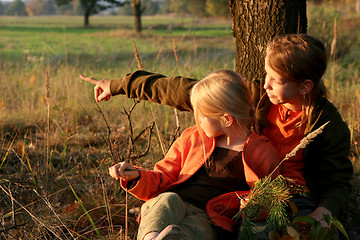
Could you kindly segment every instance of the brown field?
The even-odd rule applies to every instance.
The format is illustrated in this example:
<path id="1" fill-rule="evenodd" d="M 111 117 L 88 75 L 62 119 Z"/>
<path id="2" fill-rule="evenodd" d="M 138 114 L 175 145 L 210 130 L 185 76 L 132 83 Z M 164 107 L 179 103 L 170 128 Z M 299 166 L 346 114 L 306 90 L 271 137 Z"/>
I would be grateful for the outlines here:
<path id="1" fill-rule="evenodd" d="M 234 68 L 235 49 L 230 20 L 207 20 L 158 16 L 143 18 L 145 29 L 141 37 L 132 34 L 130 17 L 102 17 L 96 16 L 91 18 L 92 27 L 88 29 L 81 28 L 82 21 L 81 17 L 46 17 L 20 18 L 0 17 L 0 77 L 2 85 L 0 100 L 1 147 L 0 156 L 0 239 L 126 239 L 135 239 L 137 226 L 136 210 L 142 203 L 124 192 L 108 175 L 108 168 L 114 163 L 125 160 L 149 168 L 164 155 L 173 140 L 182 130 L 195 123 L 191 113 L 177 112 L 169 107 L 143 102 L 135 103 L 123 96 L 115 96 L 108 102 L 94 103 L 92 85 L 82 81 L 78 76 L 82 74 L 100 78 L 120 77 L 136 69 L 137 65 L 133 51 L 133 41 L 136 45 L 145 69 L 170 75 L 183 75 L 199 78 L 218 68 Z M 348 124 L 352 134 L 351 159 L 355 168 L 354 187 L 347 218 L 341 220 L 351 239 L 360 239 L 360 180 L 359 176 L 360 126 L 360 78 L 359 74 L 360 66 L 360 15 L 342 13 L 333 8 L 325 9 L 310 8 L 309 13 L 309 33 L 322 39 L 333 54 L 324 80 L 331 93 L 331 98 Z M 337 36 L 336 48 L 330 49 L 335 32 Z M 174 55 L 174 42 L 176 46 L 178 62 Z"/>

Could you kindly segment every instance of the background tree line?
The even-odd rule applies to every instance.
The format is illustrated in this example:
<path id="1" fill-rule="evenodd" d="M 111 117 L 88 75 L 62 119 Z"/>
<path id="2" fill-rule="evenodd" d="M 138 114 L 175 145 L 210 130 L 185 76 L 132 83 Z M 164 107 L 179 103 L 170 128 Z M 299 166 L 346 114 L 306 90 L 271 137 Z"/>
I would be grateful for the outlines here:
<path id="1" fill-rule="evenodd" d="M 96 0 L 15 0 L 11 2 L 0 0 L 0 15 L 19 16 L 30 16 L 53 15 L 83 15 L 85 10 L 83 5 L 94 3 L 96 7 L 93 10 L 92 15 L 101 12 L 104 14 L 117 15 L 134 15 L 133 11 L 132 0 L 104 0 L 100 1 Z M 171 13 L 188 14 L 201 17 L 208 16 L 229 16 L 228 0 L 145 0 L 141 0 L 143 15 L 150 15 Z"/>
<path id="2" fill-rule="evenodd" d="M 96 0 L 15 0 L 11 2 L 0 0 L 0 15 L 19 16 L 61 15 L 83 15 L 84 11 L 82 3 L 87 2 L 94 2 L 98 3 L 102 2 L 105 7 L 99 8 L 92 13 L 98 13 L 107 8 L 108 10 L 105 14 L 120 15 L 128 15 L 130 16 L 134 14 L 131 2 L 134 0 L 104 0 L 100 1 Z M 143 15 L 150 15 L 171 13 L 186 14 L 202 17 L 211 16 L 224 17 L 229 16 L 228 0 L 141 0 L 141 4 L 143 9 Z M 347 4 L 355 7 L 354 9 L 359 12 L 360 10 L 360 0 L 333 0 L 333 4 Z M 329 2 L 329 0 L 310 0 L 309 2 L 320 4 Z M 116 6 L 115 2 L 124 3 L 120 8 Z"/>

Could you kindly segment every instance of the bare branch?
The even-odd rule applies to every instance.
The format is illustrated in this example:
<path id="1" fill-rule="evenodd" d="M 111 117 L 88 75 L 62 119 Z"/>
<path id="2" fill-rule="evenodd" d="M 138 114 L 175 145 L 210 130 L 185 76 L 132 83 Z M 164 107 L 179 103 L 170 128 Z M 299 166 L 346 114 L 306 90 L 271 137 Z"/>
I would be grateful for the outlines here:
<path id="1" fill-rule="evenodd" d="M 180 130 L 180 126 L 179 115 L 177 109 L 174 109 L 175 116 L 176 122 L 176 126 L 177 126 L 174 132 L 170 137 L 169 144 L 168 146 L 170 147 L 178 137 L 179 135 Z"/>
<path id="2" fill-rule="evenodd" d="M 110 148 L 111 157 L 114 163 L 117 163 L 117 160 L 113 151 L 112 143 L 111 138 L 111 130 L 107 120 L 102 110 L 96 101 L 95 102 L 95 103 L 98 109 L 98 111 L 102 116 L 108 130 L 108 138 L 107 142 L 105 138 L 104 138 L 105 140 L 108 144 L 109 150 Z"/>
<path id="3" fill-rule="evenodd" d="M 131 156 L 131 159 L 137 159 L 144 156 L 149 152 L 151 143 L 152 130 L 155 124 L 155 122 L 152 123 L 152 124 L 142 131 L 143 132 L 148 129 L 149 131 L 147 146 L 144 152 L 136 155 Z"/>
<path id="4" fill-rule="evenodd" d="M 16 203 L 29 214 L 32 218 L 33 219 L 37 222 L 42 226 L 52 233 L 56 238 L 61 239 L 56 233 L 41 221 L 34 215 L 24 206 L 19 202 L 8 192 L 9 190 L 8 188 L 7 190 L 2 186 L 0 184 L 0 189 L 4 192 Z"/>

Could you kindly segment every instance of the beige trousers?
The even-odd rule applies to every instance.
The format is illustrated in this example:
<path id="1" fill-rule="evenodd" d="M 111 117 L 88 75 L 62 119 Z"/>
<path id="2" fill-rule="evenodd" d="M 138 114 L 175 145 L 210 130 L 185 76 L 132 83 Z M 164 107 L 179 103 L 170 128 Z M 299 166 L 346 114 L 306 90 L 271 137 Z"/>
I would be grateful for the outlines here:
<path id="1" fill-rule="evenodd" d="M 211 221 L 209 219 L 207 213 L 203 210 L 183 201 L 177 193 L 165 192 L 152 199 L 145 202 L 141 208 L 141 219 L 139 227 L 137 239 L 142 240 L 147 233 L 155 231 L 160 232 L 169 225 L 173 224 L 181 227 L 189 240 L 215 240 L 217 235 L 215 228 Z"/>

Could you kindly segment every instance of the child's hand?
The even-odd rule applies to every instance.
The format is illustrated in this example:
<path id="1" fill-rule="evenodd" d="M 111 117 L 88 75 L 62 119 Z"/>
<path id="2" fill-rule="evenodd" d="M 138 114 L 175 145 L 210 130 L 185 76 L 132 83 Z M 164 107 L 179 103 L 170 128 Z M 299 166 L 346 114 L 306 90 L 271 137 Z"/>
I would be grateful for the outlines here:
<path id="1" fill-rule="evenodd" d="M 324 215 L 330 214 L 328 215 L 332 216 L 332 214 L 327 208 L 320 206 L 319 206 L 311 213 L 308 215 L 314 218 L 320 222 L 323 228 L 328 229 L 329 227 L 327 223 L 326 223 L 324 219 Z"/>
<path id="2" fill-rule="evenodd" d="M 129 181 L 137 178 L 141 175 L 137 169 L 127 162 L 124 161 L 124 162 L 119 163 L 109 168 L 109 172 L 110 176 L 117 180 L 118 180 L 121 178 Z"/>
<path id="3" fill-rule="evenodd" d="M 98 80 L 94 78 L 85 76 L 84 75 L 80 75 L 80 78 L 93 84 L 95 84 L 94 91 L 95 98 L 96 102 L 100 102 L 100 101 L 104 100 L 108 101 L 109 100 L 111 96 L 110 87 L 110 80 L 108 79 Z"/>

